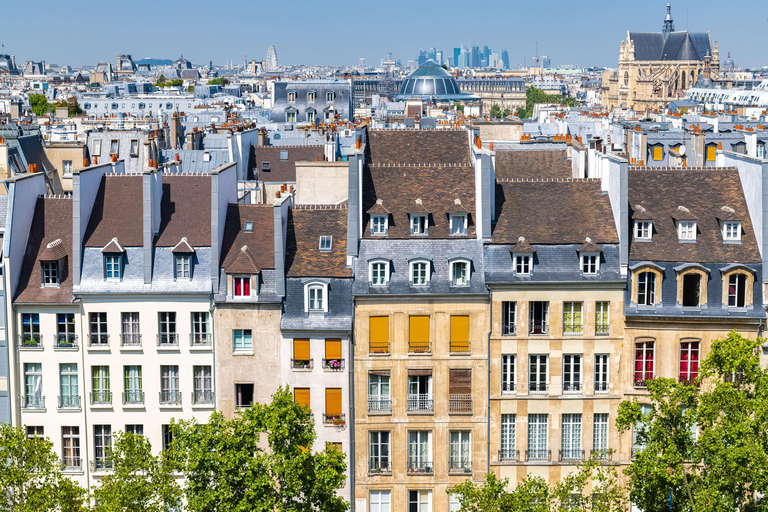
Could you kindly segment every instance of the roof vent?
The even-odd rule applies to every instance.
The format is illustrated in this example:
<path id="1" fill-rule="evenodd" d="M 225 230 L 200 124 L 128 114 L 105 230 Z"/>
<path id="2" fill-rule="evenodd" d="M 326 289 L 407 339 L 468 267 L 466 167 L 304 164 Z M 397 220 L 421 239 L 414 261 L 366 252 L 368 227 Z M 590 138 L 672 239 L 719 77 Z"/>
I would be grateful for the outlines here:
<path id="1" fill-rule="evenodd" d="M 416 204 L 422 205 L 423 203 L 421 198 L 417 198 L 415 201 Z"/>
<path id="2" fill-rule="evenodd" d="M 458 198 L 457 197 L 454 201 L 454 204 L 457 205 L 461 205 L 461 200 Z"/>
<path id="3" fill-rule="evenodd" d="M 45 246 L 49 249 L 55 248 L 56 247 L 62 244 L 62 238 L 61 240 L 60 238 L 50 243 Z"/>
<path id="4" fill-rule="evenodd" d="M 383 199 L 379 198 L 378 200 L 377 198 L 376 204 L 379 205 L 383 205 Z"/>
<path id="5" fill-rule="evenodd" d="M 518 239 L 518 242 L 524 242 L 525 240 L 526 239 L 522 236 L 521 235 Z"/>
<path id="6" fill-rule="evenodd" d="M 681 205 L 679 206 L 678 207 L 678 211 L 681 212 L 686 213 L 690 213 L 690 210 L 687 208 Z"/>
<path id="7" fill-rule="evenodd" d="M 586 243 L 591 243 L 592 241 L 593 240 L 589 237 L 586 237 Z"/>
<path id="8" fill-rule="evenodd" d="M 644 212 L 648 211 L 641 205 L 635 205 L 634 209 L 636 210 L 634 211 Z"/>
<path id="9" fill-rule="evenodd" d="M 733 208 L 726 206 L 722 206 L 721 209 L 724 212 L 731 213 L 735 213 L 735 211 Z M 60 243 L 60 240 L 59 241 Z"/>

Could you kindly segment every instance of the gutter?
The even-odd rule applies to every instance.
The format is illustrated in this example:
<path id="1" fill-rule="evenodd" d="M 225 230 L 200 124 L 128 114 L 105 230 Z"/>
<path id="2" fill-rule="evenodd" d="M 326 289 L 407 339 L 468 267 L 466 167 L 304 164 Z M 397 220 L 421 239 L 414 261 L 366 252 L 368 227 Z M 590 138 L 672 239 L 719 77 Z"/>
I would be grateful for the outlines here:
<path id="1" fill-rule="evenodd" d="M 354 405 L 354 362 L 355 358 L 354 347 L 355 318 L 354 295 L 353 293 L 352 323 L 348 339 L 348 355 L 349 363 L 348 367 L 349 389 L 349 400 L 348 407 L 349 411 L 350 439 L 350 447 L 349 451 L 350 457 L 349 470 L 350 496 L 350 512 L 355 512 L 355 428 Z"/>
<path id="2" fill-rule="evenodd" d="M 490 287 L 486 284 L 483 285 L 488 292 L 489 303 L 489 329 L 487 335 L 488 339 L 487 344 L 487 359 L 488 363 L 487 374 L 487 421 L 486 444 L 486 451 L 487 455 L 486 466 L 486 473 L 490 473 L 490 459 L 491 457 L 490 446 L 491 402 L 491 389 L 491 338 L 493 318 L 493 305 Z"/>

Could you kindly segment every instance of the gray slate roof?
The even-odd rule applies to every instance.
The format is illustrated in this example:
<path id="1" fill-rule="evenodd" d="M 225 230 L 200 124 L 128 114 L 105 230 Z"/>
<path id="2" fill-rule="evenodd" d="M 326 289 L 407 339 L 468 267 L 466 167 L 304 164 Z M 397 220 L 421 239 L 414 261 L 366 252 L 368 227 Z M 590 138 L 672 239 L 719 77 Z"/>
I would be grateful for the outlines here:
<path id="1" fill-rule="evenodd" d="M 312 331 L 352 331 L 352 316 L 354 303 L 351 299 L 353 280 L 336 278 L 322 280 L 328 282 L 328 312 L 320 314 L 310 314 L 304 311 L 304 284 L 312 278 L 288 278 L 286 284 L 286 295 L 281 323 L 281 330 Z"/>
<path id="2" fill-rule="evenodd" d="M 629 37 L 634 42 L 635 59 L 639 61 L 650 61 L 703 60 L 706 54 L 712 55 L 708 33 L 693 33 L 685 31 L 670 32 L 666 40 L 661 32 L 657 33 L 630 32 Z"/>

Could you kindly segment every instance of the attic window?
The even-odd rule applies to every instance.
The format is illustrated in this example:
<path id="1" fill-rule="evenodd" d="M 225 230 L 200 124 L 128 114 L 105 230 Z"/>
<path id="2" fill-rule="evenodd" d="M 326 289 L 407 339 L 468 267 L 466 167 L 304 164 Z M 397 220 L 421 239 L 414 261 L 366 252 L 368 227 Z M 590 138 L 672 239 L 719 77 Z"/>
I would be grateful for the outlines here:
<path id="1" fill-rule="evenodd" d="M 678 224 L 678 237 L 680 241 L 696 241 L 696 221 L 680 221 Z"/>
<path id="2" fill-rule="evenodd" d="M 246 221 L 244 225 L 244 231 L 247 232 L 252 232 L 253 230 L 253 221 Z"/>
<path id="3" fill-rule="evenodd" d="M 386 235 L 388 226 L 388 215 L 371 215 L 371 235 Z"/>
<path id="4" fill-rule="evenodd" d="M 723 241 L 737 242 L 741 240 L 741 222 L 725 222 L 723 225 Z"/>
<path id="5" fill-rule="evenodd" d="M 456 214 L 450 216 L 450 235 L 456 235 L 461 236 L 467 234 L 467 215 Z"/>
<path id="6" fill-rule="evenodd" d="M 519 275 L 527 275 L 531 273 L 531 255 L 516 255 L 516 273 Z"/>
<path id="7" fill-rule="evenodd" d="M 322 252 L 327 252 L 331 251 L 332 247 L 332 236 L 321 236 L 319 242 L 319 250 Z"/>
<path id="8" fill-rule="evenodd" d="M 288 151 L 281 151 L 280 154 L 280 160 L 281 160 L 285 161 L 288 160 Z"/>
<path id="9" fill-rule="evenodd" d="M 582 262 L 582 272 L 585 274 L 597 274 L 598 270 L 599 262 L 599 254 L 581 254 Z"/>
<path id="10" fill-rule="evenodd" d="M 636 221 L 635 224 L 634 238 L 637 240 L 652 240 L 652 221 Z"/>
<path id="11" fill-rule="evenodd" d="M 203 160 L 204 162 L 208 162 L 211 160 L 211 156 L 209 152 L 205 152 L 203 156 Z"/>
<path id="12" fill-rule="evenodd" d="M 270 162 L 264 161 L 266 162 L 262 162 L 262 171 L 270 171 Z"/>
<path id="13" fill-rule="evenodd" d="M 427 234 L 427 229 L 426 216 L 422 215 L 411 215 L 411 235 L 423 235 Z"/>
<path id="14" fill-rule="evenodd" d="M 59 286 L 58 273 L 58 261 L 42 261 L 43 282 L 43 286 Z"/>

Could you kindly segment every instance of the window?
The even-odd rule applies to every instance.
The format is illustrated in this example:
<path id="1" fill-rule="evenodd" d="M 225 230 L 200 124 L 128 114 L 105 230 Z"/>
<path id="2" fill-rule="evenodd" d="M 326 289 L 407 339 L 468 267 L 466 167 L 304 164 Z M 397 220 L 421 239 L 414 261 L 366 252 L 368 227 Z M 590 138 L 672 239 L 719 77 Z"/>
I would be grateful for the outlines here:
<path id="1" fill-rule="evenodd" d="M 144 403 L 144 395 L 142 385 L 142 367 L 137 365 L 133 365 L 129 366 L 124 366 L 124 389 L 123 404 L 140 404 Z"/>
<path id="2" fill-rule="evenodd" d="M 391 413 L 390 377 L 389 370 L 374 370 L 369 373 L 368 387 L 368 412 L 371 413 Z"/>
<path id="3" fill-rule="evenodd" d="M 607 393 L 609 389 L 608 372 L 609 354 L 595 354 L 595 371 L 594 375 L 595 379 L 595 393 Z"/>
<path id="4" fill-rule="evenodd" d="M 450 234 L 453 235 L 460 236 L 467 235 L 467 215 L 450 215 Z"/>
<path id="5" fill-rule="evenodd" d="M 409 496 L 408 507 L 408 512 L 431 512 L 431 504 L 432 498 L 430 490 L 410 490 L 408 496 Z"/>
<path id="6" fill-rule="evenodd" d="M 715 145 L 707 145 L 706 150 L 706 161 L 709 162 L 714 162 L 716 159 L 716 149 L 717 149 Z"/>
<path id="7" fill-rule="evenodd" d="M 563 311 L 564 325 L 563 329 L 565 335 L 573 335 L 582 334 L 583 329 L 582 314 L 582 310 L 583 302 L 564 302 L 563 307 Z"/>
<path id="8" fill-rule="evenodd" d="M 584 254 L 581 256 L 582 262 L 582 269 L 581 269 L 584 274 L 597 274 L 599 266 L 599 255 L 591 254 Z"/>
<path id="9" fill-rule="evenodd" d="M 35 313 L 24 313 L 22 316 L 22 340 L 21 342 L 23 346 L 37 346 L 41 345 L 42 341 L 40 334 L 39 314 Z"/>
<path id="10" fill-rule="evenodd" d="M 390 431 L 371 431 L 369 434 L 369 473 L 390 473 L 392 470 L 390 458 Z"/>
<path id="11" fill-rule="evenodd" d="M 236 383 L 235 386 L 235 397 L 236 407 L 239 408 L 250 407 L 253 403 L 253 393 L 254 385 L 251 383 Z"/>
<path id="12" fill-rule="evenodd" d="M 413 286 L 423 286 L 427 284 L 429 280 L 429 271 L 428 273 L 429 262 L 425 261 L 415 261 L 411 263 L 411 282 Z"/>
<path id="13" fill-rule="evenodd" d="M 288 159 L 288 151 L 286 150 L 282 150 L 284 151 L 280 151 L 280 160 L 283 161 L 287 161 Z"/>
<path id="14" fill-rule="evenodd" d="M 233 277 L 233 284 L 234 292 L 233 297 L 251 297 L 251 277 L 238 276 L 240 277 Z"/>
<path id="15" fill-rule="evenodd" d="M 62 162 L 62 166 L 63 174 L 66 175 L 71 175 L 73 171 L 72 161 L 70 160 L 63 160 Z"/>
<path id="16" fill-rule="evenodd" d="M 577 393 L 581 391 L 582 361 L 582 355 L 563 355 L 563 393 Z"/>
<path id="17" fill-rule="evenodd" d="M 106 279 L 110 279 L 119 280 L 121 276 L 121 254 L 106 254 L 105 257 Z"/>
<path id="18" fill-rule="evenodd" d="M 162 449 L 165 450 L 169 448 L 171 444 L 173 439 L 171 430 L 170 425 L 166 424 L 162 424 Z"/>
<path id="19" fill-rule="evenodd" d="M 77 363 L 60 364 L 60 387 L 59 408 L 80 408 L 79 386 L 78 382 Z"/>
<path id="20" fill-rule="evenodd" d="M 211 366 L 193 366 L 193 404 L 213 404 L 212 373 Z"/>
<path id="21" fill-rule="evenodd" d="M 761 143 L 762 144 L 757 144 L 756 149 L 756 157 L 761 159 L 764 158 L 765 152 L 765 145 Z"/>
<path id="22" fill-rule="evenodd" d="M 472 413 L 471 369 L 449 369 L 449 413 Z"/>
<path id="23" fill-rule="evenodd" d="M 746 274 L 740 273 L 734 273 L 729 276 L 728 287 L 728 307 L 745 307 L 746 301 L 746 286 L 747 278 Z"/>
<path id="24" fill-rule="evenodd" d="M 431 450 L 431 431 L 408 431 L 408 472 L 432 473 Z"/>
<path id="25" fill-rule="evenodd" d="M 632 449 L 631 456 L 633 458 L 647 446 L 644 441 L 647 434 L 647 430 L 645 424 L 645 420 L 637 423 L 633 426 L 632 435 Z M 652 411 L 652 405 L 641 405 L 641 412 L 644 417 L 649 415 Z"/>
<path id="26" fill-rule="evenodd" d="M 371 215 L 371 235 L 386 235 L 388 230 L 388 215 Z"/>
<path id="27" fill-rule="evenodd" d="M 125 432 L 133 434 L 137 436 L 142 436 L 144 435 L 143 426 L 142 424 L 126 424 L 125 427 Z"/>
<path id="28" fill-rule="evenodd" d="M 89 313 L 90 337 L 90 346 L 108 346 L 109 340 L 109 336 L 107 330 L 107 313 L 91 312 L 93 313 Z"/>
<path id="29" fill-rule="evenodd" d="M 469 316 L 463 315 L 452 315 L 450 318 L 450 352 L 469 352 L 470 350 Z"/>
<path id="30" fill-rule="evenodd" d="M 109 454 L 111 447 L 111 425 L 94 425 L 94 466 L 96 470 L 100 470 L 107 469 L 112 467 L 112 462 L 109 458 Z"/>
<path id="31" fill-rule="evenodd" d="M 92 366 L 92 381 L 91 404 L 111 404 L 110 375 L 109 366 Z"/>
<path id="32" fill-rule="evenodd" d="M 680 365 L 679 378 L 680 382 L 692 382 L 698 377 L 699 357 L 699 349 L 700 343 L 697 341 L 687 341 L 681 343 L 680 350 Z"/>
<path id="33" fill-rule="evenodd" d="M 158 315 L 159 328 L 158 341 L 159 346 L 173 346 L 178 345 L 178 335 L 176 329 L 176 312 L 160 312 Z"/>
<path id="34" fill-rule="evenodd" d="M 527 460 L 534 460 L 545 461 L 549 459 L 548 444 L 548 414 L 530 414 L 528 425 L 528 441 Z"/>
<path id="35" fill-rule="evenodd" d="M 636 221 L 635 223 L 634 238 L 640 240 L 651 240 L 652 236 L 652 221 Z"/>
<path id="36" fill-rule="evenodd" d="M 450 431 L 449 436 L 449 472 L 461 472 L 466 473 L 471 472 L 471 450 L 470 431 Z"/>
<path id="37" fill-rule="evenodd" d="M 324 286 L 318 285 L 313 285 L 308 287 L 308 299 L 309 297 L 308 307 L 309 311 L 324 311 L 325 306 L 324 293 Z"/>
<path id="38" fill-rule="evenodd" d="M 581 442 L 582 418 L 582 414 L 562 414 L 561 460 L 580 460 L 582 457 Z"/>
<path id="39" fill-rule="evenodd" d="M 44 438 L 44 426 L 26 426 L 26 434 L 27 438 Z"/>
<path id="40" fill-rule="evenodd" d="M 130 142 L 130 156 L 138 156 L 138 140 L 134 139 L 133 138 Z"/>
<path id="41" fill-rule="evenodd" d="M 254 225 L 253 221 L 246 221 L 244 224 L 244 231 L 247 232 L 253 232 L 253 229 Z M 269 164 L 270 163 L 267 162 L 263 163 L 267 165 L 267 167 L 263 170 L 269 170 Z"/>
<path id="42" fill-rule="evenodd" d="M 120 141 L 112 139 L 110 143 L 110 154 L 118 155 L 119 153 L 119 142 Z"/>
<path id="43" fill-rule="evenodd" d="M 340 419 L 344 422 L 342 410 L 342 393 L 341 388 L 325 388 L 325 422 L 336 422 Z"/>
<path id="44" fill-rule="evenodd" d="M 306 112 L 307 122 L 311 124 L 314 124 L 316 113 L 314 109 L 307 109 Z"/>
<path id="45" fill-rule="evenodd" d="M 192 329 L 191 336 L 191 342 L 193 346 L 200 345 L 206 345 L 210 344 L 209 317 L 209 312 L 193 312 L 191 315 L 191 325 Z"/>
<path id="46" fill-rule="evenodd" d="M 515 255 L 516 265 L 516 273 L 519 275 L 526 275 L 530 274 L 531 270 L 531 255 Z"/>
<path id="47" fill-rule="evenodd" d="M 701 275 L 695 272 L 691 272 L 681 276 L 682 280 L 682 305 L 685 307 L 697 307 L 700 305 L 701 285 Z"/>
<path id="48" fill-rule="evenodd" d="M 451 279 L 452 286 L 467 286 L 469 283 L 469 262 L 461 260 L 459 261 L 455 261 L 451 263 Z"/>
<path id="49" fill-rule="evenodd" d="M 541 301 L 534 301 L 529 303 L 530 315 L 530 319 L 529 334 L 548 334 L 548 310 L 549 302 Z"/>
<path id="50" fill-rule="evenodd" d="M 141 340 L 139 312 L 131 312 L 129 313 L 122 313 L 121 330 L 122 328 L 121 339 L 121 344 L 124 346 L 141 346 Z"/>
<path id="51" fill-rule="evenodd" d="M 410 235 L 423 235 L 427 234 L 427 227 L 426 216 L 418 215 L 411 215 L 410 220 Z"/>
<path id="52" fill-rule="evenodd" d="M 43 282 L 43 286 L 59 286 L 58 275 L 58 261 L 44 261 L 40 264 L 42 265 Z"/>
<path id="53" fill-rule="evenodd" d="M 609 318 L 610 302 L 606 301 L 599 301 L 595 303 L 596 307 L 595 320 L 595 335 L 609 335 Z"/>
<path id="54" fill-rule="evenodd" d="M 307 101 L 313 102 L 314 100 L 315 102 L 316 93 L 314 92 L 308 92 L 307 95 Z"/>
<path id="55" fill-rule="evenodd" d="M 430 352 L 429 326 L 430 316 L 419 315 L 421 316 L 409 316 L 409 353 L 425 353 Z"/>
<path id="56" fill-rule="evenodd" d="M 723 226 L 723 241 L 732 241 L 736 242 L 741 240 L 741 222 L 726 222 Z"/>
<path id="57" fill-rule="evenodd" d="M 547 365 L 548 359 L 548 355 L 529 355 L 529 393 L 534 394 L 546 394 L 548 390 Z"/>
<path id="58" fill-rule="evenodd" d="M 176 365 L 161 365 L 160 368 L 161 382 L 160 403 L 168 405 L 181 403 L 181 395 L 179 389 L 179 367 Z"/>
<path id="59" fill-rule="evenodd" d="M 656 161 L 661 161 L 663 158 L 663 147 L 661 146 L 654 146 L 653 149 L 653 160 Z"/>
<path id="60" fill-rule="evenodd" d="M 233 332 L 233 350 L 235 353 L 239 352 L 252 353 L 252 329 L 234 329 Z"/>
<path id="61" fill-rule="evenodd" d="M 295 123 L 297 114 L 296 111 L 291 110 L 287 110 L 286 113 L 286 121 L 288 122 Z"/>
<path id="62" fill-rule="evenodd" d="M 389 353 L 389 339 L 388 335 L 389 331 L 389 318 L 385 316 L 381 316 L 377 317 L 370 317 L 369 321 L 370 351 L 372 353 Z"/>
<path id="63" fill-rule="evenodd" d="M 638 275 L 637 304 L 640 305 L 651 306 L 655 304 L 655 283 L 656 275 L 652 272 L 640 272 Z"/>
<path id="64" fill-rule="evenodd" d="M 310 340 L 307 338 L 295 338 L 293 341 L 293 368 L 311 369 L 312 365 L 312 360 L 310 352 Z"/>
<path id="65" fill-rule="evenodd" d="M 634 380 L 635 386 L 645 387 L 647 381 L 653 379 L 654 373 L 654 341 L 648 341 L 646 342 L 640 342 L 635 344 L 635 371 Z"/>
<path id="66" fill-rule="evenodd" d="M 329 102 L 333 102 L 335 99 L 335 93 L 330 91 L 328 92 L 326 92 L 326 101 Z"/>
<path id="67" fill-rule="evenodd" d="M 389 278 L 389 273 L 388 271 L 389 263 L 385 261 L 375 261 L 370 263 L 370 278 L 372 286 L 383 286 L 387 285 Z"/>
<path id="68" fill-rule="evenodd" d="M 288 101 L 291 102 L 295 101 L 296 99 L 296 92 L 295 92 L 291 91 L 293 92 L 288 92 Z"/>
<path id="69" fill-rule="evenodd" d="M 502 303 L 502 336 L 512 336 L 516 334 L 516 302 L 504 301 Z"/>
<path id="70" fill-rule="evenodd" d="M 191 254 L 176 254 L 175 257 L 175 275 L 176 279 L 190 279 L 190 272 Z"/>
<path id="71" fill-rule="evenodd" d="M 410 412 L 433 412 L 432 386 L 432 374 L 431 370 L 410 370 L 408 377 L 408 397 L 407 410 Z"/>
<path id="72" fill-rule="evenodd" d="M 507 393 L 514 393 L 516 389 L 516 375 L 515 371 L 516 367 L 516 355 L 502 355 L 501 378 L 501 390 L 502 394 Z"/>
<path id="73" fill-rule="evenodd" d="M 593 453 L 596 454 L 598 458 L 606 458 L 608 454 L 608 413 L 599 413 L 594 415 L 593 424 Z"/>
<path id="74" fill-rule="evenodd" d="M 369 496 L 370 505 L 369 512 L 391 512 L 391 491 L 387 490 L 371 490 Z"/>
<path id="75" fill-rule="evenodd" d="M 321 236 L 319 242 L 319 250 L 322 252 L 327 252 L 331 251 L 332 247 L 332 236 Z"/>
<path id="76" fill-rule="evenodd" d="M 502 460 L 517 460 L 516 449 L 516 414 L 501 414 L 501 451 L 499 459 Z"/>
<path id="77" fill-rule="evenodd" d="M 696 221 L 678 221 L 678 236 L 679 240 L 692 241 L 696 241 Z"/>
<path id="78" fill-rule="evenodd" d="M 80 450 L 79 427 L 75 426 L 62 427 L 62 465 L 64 466 L 63 471 L 79 471 L 82 467 L 81 463 Z"/>
<path id="79" fill-rule="evenodd" d="M 42 394 L 42 367 L 41 363 L 24 363 L 24 381 L 25 393 L 23 403 L 23 408 L 45 408 L 44 398 Z"/>

